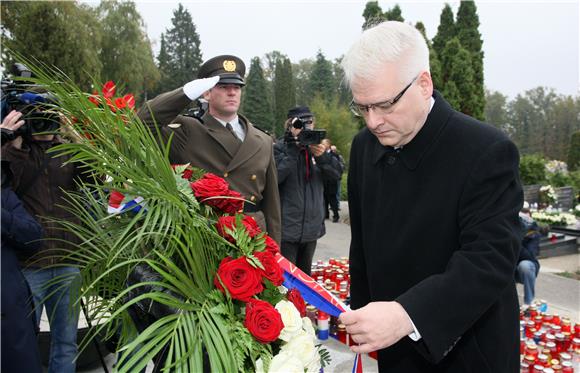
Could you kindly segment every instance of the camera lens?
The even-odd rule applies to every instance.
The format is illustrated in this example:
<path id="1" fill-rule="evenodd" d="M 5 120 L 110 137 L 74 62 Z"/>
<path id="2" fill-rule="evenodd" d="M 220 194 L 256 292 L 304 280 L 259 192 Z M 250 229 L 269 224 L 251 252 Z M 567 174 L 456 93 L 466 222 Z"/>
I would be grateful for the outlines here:
<path id="1" fill-rule="evenodd" d="M 304 122 L 299 118 L 294 118 L 291 123 L 292 123 L 292 126 L 296 129 L 302 129 L 304 126 Z"/>

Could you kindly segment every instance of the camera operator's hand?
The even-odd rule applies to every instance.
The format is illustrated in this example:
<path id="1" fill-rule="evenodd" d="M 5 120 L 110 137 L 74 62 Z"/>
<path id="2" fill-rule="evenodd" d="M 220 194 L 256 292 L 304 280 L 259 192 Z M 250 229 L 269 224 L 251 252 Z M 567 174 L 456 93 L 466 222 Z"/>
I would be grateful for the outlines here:
<path id="1" fill-rule="evenodd" d="M 325 153 L 326 148 L 324 145 L 320 144 L 312 144 L 314 145 L 309 145 L 310 151 L 315 157 L 318 157 Z"/>
<path id="2" fill-rule="evenodd" d="M 205 92 L 209 90 L 215 86 L 218 82 L 220 78 L 221 77 L 217 76 L 212 77 L 199 79 L 194 80 L 187 83 L 183 86 L 183 91 L 188 98 L 193 101 L 201 96 Z"/>
<path id="3" fill-rule="evenodd" d="M 25 122 L 24 120 L 20 120 L 21 116 L 22 118 L 22 113 L 18 111 L 14 110 L 12 110 L 4 119 L 0 125 L 0 128 L 5 128 L 11 130 L 11 131 L 15 131 L 22 126 Z"/>
<path id="4" fill-rule="evenodd" d="M 12 110 L 4 119 L 0 125 L 0 129 L 5 129 L 11 131 L 15 131 L 19 129 L 25 122 L 24 120 L 21 120 L 22 114 L 20 111 Z M 23 137 L 19 136 L 14 139 L 11 143 L 15 148 L 20 149 L 22 144 L 22 138 Z"/>

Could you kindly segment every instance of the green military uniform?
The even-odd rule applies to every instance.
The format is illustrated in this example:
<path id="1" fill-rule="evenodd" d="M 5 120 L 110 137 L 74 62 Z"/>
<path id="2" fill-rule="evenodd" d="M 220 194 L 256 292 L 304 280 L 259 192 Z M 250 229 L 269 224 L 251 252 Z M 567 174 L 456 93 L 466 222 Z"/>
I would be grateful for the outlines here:
<path id="1" fill-rule="evenodd" d="M 162 94 L 147 102 L 138 115 L 153 129 L 155 120 L 166 140 L 173 134 L 170 152 L 170 162 L 177 164 L 190 163 L 193 167 L 198 167 L 222 177 L 230 184 L 231 188 L 242 194 L 245 199 L 254 203 L 258 211 L 249 213 L 271 237 L 279 243 L 281 238 L 281 222 L 280 204 L 272 138 L 265 133 L 257 129 L 243 116 L 239 115 L 240 124 L 244 127 L 246 135 L 243 142 L 236 139 L 226 127 L 207 112 L 202 118 L 203 123 L 195 118 L 179 114 L 191 104 L 191 100 L 184 94 L 182 87 L 173 91 Z"/>

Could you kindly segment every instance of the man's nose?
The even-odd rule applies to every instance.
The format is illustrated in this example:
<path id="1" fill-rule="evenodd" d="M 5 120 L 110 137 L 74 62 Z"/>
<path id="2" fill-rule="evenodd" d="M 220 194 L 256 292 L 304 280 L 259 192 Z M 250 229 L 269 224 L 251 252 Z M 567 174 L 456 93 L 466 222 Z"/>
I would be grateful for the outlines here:
<path id="1" fill-rule="evenodd" d="M 368 128 L 370 129 L 374 129 L 384 122 L 384 120 L 383 116 L 371 107 L 369 109 L 365 118 L 366 123 Z"/>

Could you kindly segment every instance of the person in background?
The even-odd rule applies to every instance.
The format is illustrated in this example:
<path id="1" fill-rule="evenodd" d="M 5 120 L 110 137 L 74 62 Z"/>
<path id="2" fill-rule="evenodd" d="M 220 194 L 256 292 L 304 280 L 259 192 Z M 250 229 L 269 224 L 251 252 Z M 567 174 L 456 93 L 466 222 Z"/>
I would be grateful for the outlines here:
<path id="1" fill-rule="evenodd" d="M 364 31 L 343 58 L 342 66 L 353 96 L 351 111 L 363 118 L 367 125 L 353 139 L 349 164 L 348 187 L 351 233 L 350 262 L 352 310 L 339 315 L 355 344 L 350 348 L 355 352 L 378 351 L 379 371 L 401 373 L 519 372 L 519 310 L 514 275 L 520 247 L 520 226 L 518 216 L 524 198 L 519 177 L 519 152 L 511 140 L 498 129 L 454 110 L 439 92 L 434 90 L 429 64 L 429 50 L 421 33 L 412 26 L 401 22 L 387 21 Z"/>
<path id="2" fill-rule="evenodd" d="M 537 259 L 541 237 L 541 233 L 537 223 L 531 217 L 529 208 L 524 207 L 519 214 L 522 228 L 522 234 L 521 249 L 515 274 L 517 282 L 523 284 L 524 290 L 524 304 L 529 305 L 533 302 L 535 295 L 535 284 L 540 268 L 540 264 Z"/>
<path id="3" fill-rule="evenodd" d="M 325 152 L 337 160 L 337 161 L 340 166 L 340 173 L 337 179 L 333 175 L 324 177 L 324 194 L 325 214 L 325 218 L 329 219 L 329 207 L 333 214 L 332 221 L 336 223 L 339 221 L 339 206 L 338 191 L 340 184 L 340 179 L 345 166 L 341 156 L 336 151 L 336 147 L 331 142 L 329 138 L 323 139 L 321 143 L 325 146 Z"/>
<path id="4" fill-rule="evenodd" d="M 6 161 L 2 159 L 1 202 L 1 316 L 1 372 L 22 372 L 41 373 L 42 369 L 36 336 L 36 324 L 30 289 L 23 274 L 17 256 L 29 256 L 35 253 L 41 245 L 42 227 L 28 212 L 10 186 L 11 178 L 10 167 Z M 3 133 L 2 139 L 9 141 L 15 131 L 24 124 L 21 112 L 13 111 L 4 117 L 0 127 Z"/>
<path id="5" fill-rule="evenodd" d="M 324 222 L 324 193 L 323 179 L 328 178 L 338 179 L 340 172 L 340 166 L 335 158 L 325 151 L 325 146 L 319 143 L 306 145 L 301 143 L 300 134 L 304 131 L 312 131 L 315 126 L 315 117 L 307 106 L 299 106 L 289 110 L 288 119 L 285 124 L 286 132 L 285 136 L 276 143 L 274 148 L 282 210 L 282 236 L 281 251 L 282 255 L 295 264 L 304 272 L 310 276 L 312 261 L 318 239 L 326 233 Z"/>

